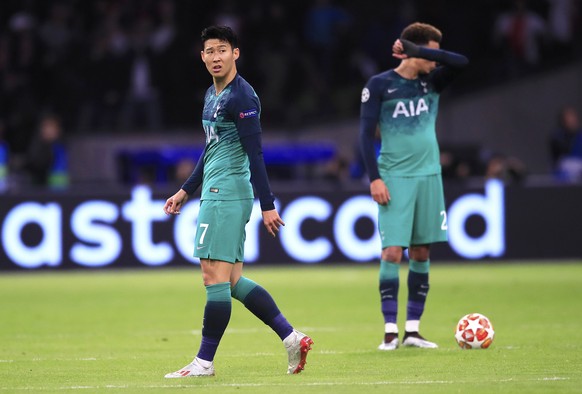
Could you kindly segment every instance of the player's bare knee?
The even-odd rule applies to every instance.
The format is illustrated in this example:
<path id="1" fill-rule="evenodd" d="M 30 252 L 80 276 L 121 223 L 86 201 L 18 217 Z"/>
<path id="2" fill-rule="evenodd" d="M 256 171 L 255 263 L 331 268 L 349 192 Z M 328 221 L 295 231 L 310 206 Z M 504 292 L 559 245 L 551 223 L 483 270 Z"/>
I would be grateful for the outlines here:
<path id="1" fill-rule="evenodd" d="M 428 245 L 420 245 L 418 246 L 411 246 L 409 250 L 409 257 L 414 260 L 418 262 L 424 262 L 428 261 L 430 253 L 430 249 Z"/>
<path id="2" fill-rule="evenodd" d="M 210 275 L 203 273 L 202 276 L 204 286 L 208 286 L 214 284 L 213 279 L 214 278 Z"/>
<path id="3" fill-rule="evenodd" d="M 203 270 L 202 273 L 202 277 L 204 285 L 205 286 L 207 286 L 215 284 L 221 282 L 221 281 L 214 270 Z"/>
<path id="4" fill-rule="evenodd" d="M 383 249 L 382 252 L 381 257 L 383 261 L 387 261 L 395 263 L 400 263 L 402 258 L 402 249 L 401 247 L 391 246 L 393 247 L 388 247 Z"/>

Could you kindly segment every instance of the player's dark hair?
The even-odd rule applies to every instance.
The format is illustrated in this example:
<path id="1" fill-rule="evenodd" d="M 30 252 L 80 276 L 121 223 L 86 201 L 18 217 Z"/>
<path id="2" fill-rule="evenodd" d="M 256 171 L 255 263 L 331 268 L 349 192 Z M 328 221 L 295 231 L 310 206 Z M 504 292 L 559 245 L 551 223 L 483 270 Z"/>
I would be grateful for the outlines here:
<path id="1" fill-rule="evenodd" d="M 238 39 L 236 34 L 230 27 L 226 26 L 209 26 L 202 31 L 201 36 L 201 40 L 202 46 L 208 39 L 217 39 L 221 41 L 224 41 L 229 43 L 233 49 L 238 47 Z"/>
<path id="2" fill-rule="evenodd" d="M 402 32 L 400 38 L 405 39 L 414 43 L 418 45 L 427 45 L 430 41 L 434 41 L 440 43 L 442 39 L 442 34 L 440 30 L 433 26 L 425 23 L 416 22 L 407 26 Z"/>

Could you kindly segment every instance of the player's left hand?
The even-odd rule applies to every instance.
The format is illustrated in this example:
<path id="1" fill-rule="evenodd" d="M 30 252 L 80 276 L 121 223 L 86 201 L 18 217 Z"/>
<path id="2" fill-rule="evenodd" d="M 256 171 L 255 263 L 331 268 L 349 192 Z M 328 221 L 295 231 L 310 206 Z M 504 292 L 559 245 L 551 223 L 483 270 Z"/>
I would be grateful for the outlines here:
<path id="1" fill-rule="evenodd" d="M 276 209 L 272 209 L 274 210 L 262 211 L 263 221 L 265 227 L 270 234 L 275 238 L 279 230 L 280 226 L 285 226 L 285 224 L 279 215 Z"/>
<path id="2" fill-rule="evenodd" d="M 405 59 L 413 57 L 418 57 L 420 52 L 419 46 L 410 41 L 402 39 L 397 39 L 393 45 L 392 49 L 393 51 L 393 57 L 400 59 Z"/>
<path id="3" fill-rule="evenodd" d="M 394 43 L 392 47 L 392 52 L 393 52 L 392 56 L 399 59 L 405 59 L 409 57 L 404 53 L 404 47 L 400 39 L 397 39 Z"/>

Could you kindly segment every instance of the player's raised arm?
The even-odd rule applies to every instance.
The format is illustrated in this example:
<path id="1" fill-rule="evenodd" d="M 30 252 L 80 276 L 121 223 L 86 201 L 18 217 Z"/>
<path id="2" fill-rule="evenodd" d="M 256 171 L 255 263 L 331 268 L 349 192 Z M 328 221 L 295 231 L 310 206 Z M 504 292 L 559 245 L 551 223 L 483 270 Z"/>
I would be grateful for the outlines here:
<path id="1" fill-rule="evenodd" d="M 397 39 L 393 47 L 393 56 L 400 59 L 413 58 L 415 57 L 437 62 L 451 67 L 460 68 L 465 67 L 469 62 L 468 58 L 461 54 L 440 49 L 435 49 L 415 44 L 413 42 L 403 39 Z"/>

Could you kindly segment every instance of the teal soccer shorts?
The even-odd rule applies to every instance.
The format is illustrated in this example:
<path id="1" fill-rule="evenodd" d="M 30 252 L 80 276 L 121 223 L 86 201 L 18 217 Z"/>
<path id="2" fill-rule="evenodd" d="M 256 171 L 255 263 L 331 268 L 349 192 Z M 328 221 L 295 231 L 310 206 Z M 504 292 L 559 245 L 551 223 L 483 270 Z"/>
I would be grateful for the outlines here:
<path id="1" fill-rule="evenodd" d="M 426 176 L 404 177 L 387 176 L 382 177 L 389 191 L 391 199 L 387 205 L 379 205 L 378 224 L 382 247 L 397 246 L 408 247 L 412 245 L 421 245 L 447 241 L 447 220 L 441 174 Z"/>
<path id="2" fill-rule="evenodd" d="M 245 225 L 249 221 L 253 205 L 253 199 L 245 199 L 241 200 L 230 200 L 226 201 L 206 200 L 201 201 L 197 224 L 197 228 L 195 240 L 194 257 L 223 261 L 233 263 L 244 260 Z"/>

